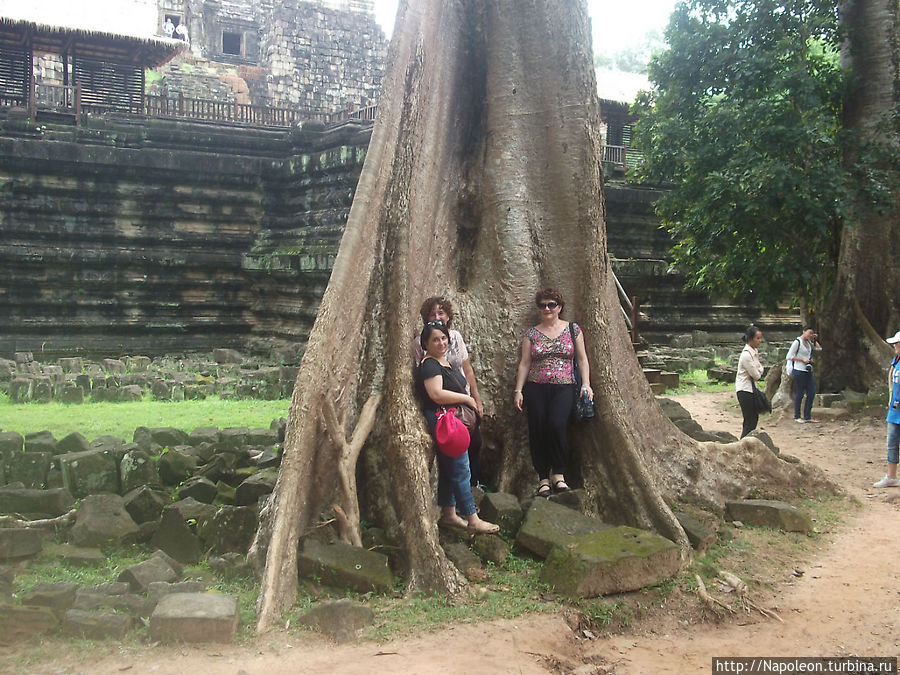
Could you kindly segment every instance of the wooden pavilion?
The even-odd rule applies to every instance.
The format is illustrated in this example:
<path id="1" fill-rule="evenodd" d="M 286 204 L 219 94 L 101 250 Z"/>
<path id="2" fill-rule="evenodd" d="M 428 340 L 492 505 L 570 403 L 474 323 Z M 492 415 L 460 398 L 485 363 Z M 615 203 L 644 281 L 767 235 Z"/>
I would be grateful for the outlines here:
<path id="1" fill-rule="evenodd" d="M 85 106 L 113 111 L 140 112 L 143 106 L 145 87 L 145 69 L 158 67 L 186 49 L 184 41 L 157 36 L 139 37 L 74 27 L 59 26 L 0 16 L 0 106 L 14 106 L 27 107 L 33 119 L 38 109 L 75 113 L 77 121 L 81 107 Z M 63 85 L 36 85 L 34 74 L 35 54 L 55 54 L 62 59 Z"/>

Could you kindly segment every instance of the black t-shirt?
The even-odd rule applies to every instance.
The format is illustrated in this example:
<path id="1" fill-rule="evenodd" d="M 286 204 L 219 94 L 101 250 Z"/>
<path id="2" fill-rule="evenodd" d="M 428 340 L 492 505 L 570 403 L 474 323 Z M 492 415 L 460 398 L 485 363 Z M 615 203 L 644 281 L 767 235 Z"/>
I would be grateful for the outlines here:
<path id="1" fill-rule="evenodd" d="M 417 382 L 421 397 L 423 409 L 426 413 L 430 412 L 434 414 L 441 407 L 429 398 L 424 387 L 424 381 L 439 375 L 442 376 L 442 389 L 465 394 L 465 382 L 459 372 L 447 367 L 443 366 L 433 357 L 426 357 L 422 362 L 419 368 Z"/>

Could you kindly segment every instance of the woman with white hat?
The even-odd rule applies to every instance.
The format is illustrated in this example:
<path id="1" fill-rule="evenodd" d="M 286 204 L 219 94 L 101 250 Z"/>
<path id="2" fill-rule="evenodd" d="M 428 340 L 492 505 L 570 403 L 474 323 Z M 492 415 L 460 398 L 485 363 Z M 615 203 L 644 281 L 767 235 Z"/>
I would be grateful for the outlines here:
<path id="1" fill-rule="evenodd" d="M 889 372 L 889 385 L 891 393 L 887 413 L 887 474 L 880 480 L 872 485 L 876 487 L 900 487 L 900 481 L 897 477 L 897 468 L 900 461 L 900 330 L 892 336 L 886 339 L 887 343 L 893 345 L 895 354 L 892 360 Z"/>

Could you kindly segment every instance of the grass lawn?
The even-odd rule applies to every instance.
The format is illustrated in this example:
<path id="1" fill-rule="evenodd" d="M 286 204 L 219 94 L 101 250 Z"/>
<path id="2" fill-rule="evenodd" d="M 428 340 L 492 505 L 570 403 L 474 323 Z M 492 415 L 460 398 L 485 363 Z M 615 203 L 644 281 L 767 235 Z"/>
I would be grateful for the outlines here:
<path id="1" fill-rule="evenodd" d="M 77 430 L 90 441 L 101 435 L 111 435 L 131 441 L 136 427 L 174 427 L 189 433 L 195 428 L 212 426 L 221 428 L 239 426 L 268 428 L 273 419 L 287 417 L 290 400 L 267 401 L 252 399 L 240 399 L 224 400 L 217 397 L 176 402 L 156 401 L 67 404 L 57 402 L 16 404 L 10 403 L 7 397 L 0 393 L 0 429 L 4 432 L 17 432 L 23 435 L 49 429 L 58 440 Z"/>

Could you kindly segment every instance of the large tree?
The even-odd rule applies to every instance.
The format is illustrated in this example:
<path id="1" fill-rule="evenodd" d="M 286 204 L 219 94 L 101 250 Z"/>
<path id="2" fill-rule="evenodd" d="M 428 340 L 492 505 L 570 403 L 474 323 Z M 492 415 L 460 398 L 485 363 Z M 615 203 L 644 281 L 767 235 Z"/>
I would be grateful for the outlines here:
<path id="1" fill-rule="evenodd" d="M 251 553 L 266 561 L 259 601 L 258 628 L 267 628 L 295 599 L 298 541 L 325 513 L 338 515 L 342 539 L 359 543 L 359 514 L 386 528 L 401 549 L 406 587 L 449 593 L 463 592 L 466 584 L 439 547 L 429 472 L 434 452 L 413 394 L 410 341 L 417 329 L 417 308 L 423 297 L 449 292 L 459 308 L 458 322 L 472 350 L 486 410 L 484 455 L 493 456 L 493 481 L 501 489 L 524 494 L 534 487 L 520 418 L 511 402 L 520 331 L 535 320 L 531 299 L 536 288 L 549 285 L 560 288 L 567 300 L 566 315 L 584 326 L 599 417 L 573 434 L 571 481 L 584 486 L 589 510 L 609 521 L 652 529 L 675 540 L 689 556 L 688 541 L 666 502 L 684 497 L 719 509 L 723 496 L 744 494 L 755 486 L 803 485 L 811 491 L 825 484 L 819 473 L 779 460 L 755 438 L 728 445 L 698 444 L 684 436 L 662 415 L 638 364 L 622 316 L 606 252 L 600 159 L 599 114 L 590 50 L 590 28 L 583 0 L 401 0 L 377 121 L 337 259 L 305 352 L 291 404 L 281 474 Z"/>
<path id="2" fill-rule="evenodd" d="M 771 305 L 793 296 L 803 307 L 819 305 L 836 265 L 848 178 L 841 161 L 841 122 L 842 76 L 838 57 L 837 14 L 833 0 L 688 0 L 676 6 L 666 32 L 669 47 L 650 62 L 649 76 L 655 88 L 638 99 L 637 144 L 646 156 L 637 173 L 640 179 L 672 186 L 657 202 L 657 212 L 675 239 L 673 258 L 694 287 L 731 296 L 751 294 L 756 302 Z"/>
<path id="3" fill-rule="evenodd" d="M 830 388 L 866 390 L 873 382 L 882 382 L 891 352 L 882 337 L 900 330 L 900 218 L 897 208 L 900 192 L 897 186 L 897 164 L 900 160 L 899 123 L 900 88 L 900 4 L 895 0 L 847 0 L 841 4 L 841 20 L 846 32 L 841 58 L 850 79 L 844 110 L 844 126 L 851 133 L 843 161 L 850 169 L 861 164 L 869 166 L 866 185 L 869 189 L 860 191 L 849 212 L 841 243 L 837 282 L 827 305 L 821 332 L 829 337 L 824 376 Z M 878 190 L 879 185 L 892 185 L 895 199 L 890 204 Z M 868 155 L 872 161 L 860 162 Z"/>

